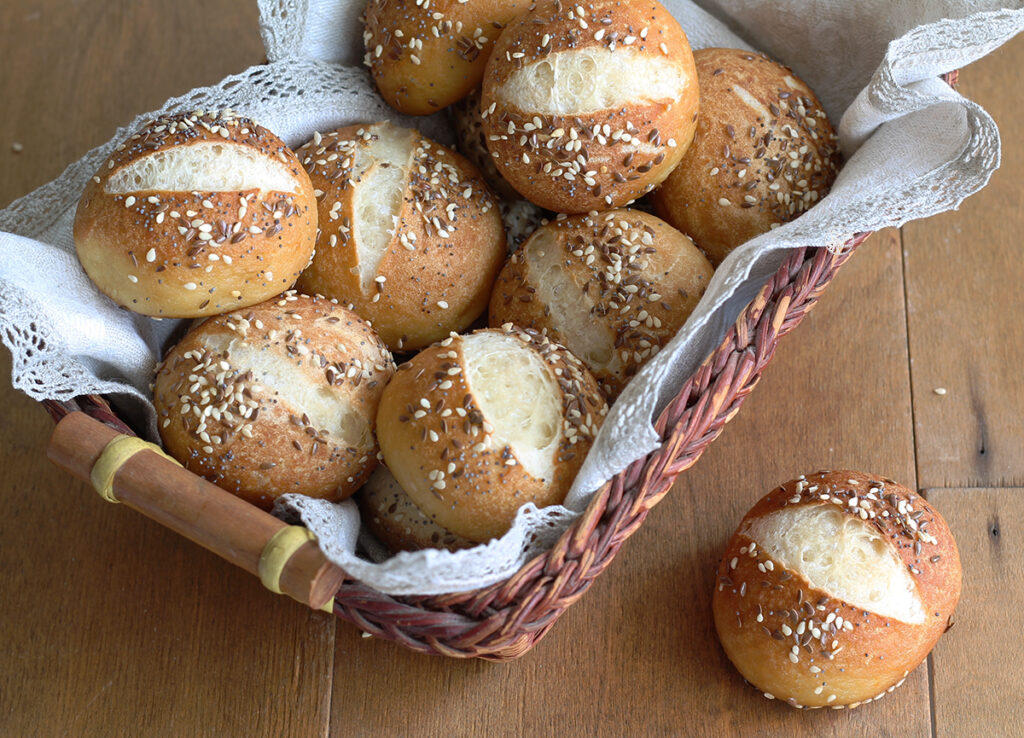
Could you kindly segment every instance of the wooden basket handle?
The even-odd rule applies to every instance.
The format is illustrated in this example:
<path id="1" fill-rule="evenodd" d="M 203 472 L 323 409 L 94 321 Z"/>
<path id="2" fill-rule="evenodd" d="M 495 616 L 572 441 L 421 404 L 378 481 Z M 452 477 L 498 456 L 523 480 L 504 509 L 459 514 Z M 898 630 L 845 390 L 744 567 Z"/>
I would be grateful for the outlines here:
<path id="1" fill-rule="evenodd" d="M 211 551 L 256 576 L 272 591 L 283 593 L 315 609 L 330 609 L 333 598 L 346 576 L 340 568 L 326 560 L 311 533 L 300 527 L 289 525 L 185 469 L 154 446 L 121 434 L 82 412 L 72 412 L 56 425 L 47 452 L 50 460 L 83 481 L 93 484 L 104 498 L 120 502 Z"/>

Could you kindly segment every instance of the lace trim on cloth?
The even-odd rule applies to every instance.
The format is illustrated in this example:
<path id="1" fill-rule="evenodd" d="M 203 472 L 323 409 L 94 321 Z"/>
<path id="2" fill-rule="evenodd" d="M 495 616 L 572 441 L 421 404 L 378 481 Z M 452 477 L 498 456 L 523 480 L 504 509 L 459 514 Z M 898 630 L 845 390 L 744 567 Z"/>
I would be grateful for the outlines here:
<path id="1" fill-rule="evenodd" d="M 375 559 L 358 556 L 359 521 L 354 502 L 334 504 L 290 496 L 281 505 L 315 531 L 327 555 L 351 575 L 382 592 L 408 595 L 456 592 L 503 581 L 536 554 L 550 547 L 605 481 L 659 445 L 651 423 L 794 247 L 842 245 L 854 233 L 892 226 L 954 208 L 986 183 L 999 162 L 999 134 L 992 119 L 979 107 L 948 88 L 936 76 L 979 58 L 1024 29 L 1024 10 L 1007 10 L 982 0 L 910 0 L 882 5 L 831 0 L 703 0 L 715 16 L 685 0 L 665 0 L 697 48 L 714 45 L 750 48 L 732 30 L 788 63 L 818 91 L 838 127 L 847 161 L 831 193 L 802 217 L 740 247 L 717 270 L 702 301 L 680 333 L 648 364 L 615 403 L 563 507 L 521 509 L 509 534 L 484 546 L 454 553 L 431 550 Z M 398 115 L 379 98 L 366 71 L 357 65 L 363 53 L 359 16 L 364 3 L 339 0 L 260 0 L 261 28 L 270 62 L 170 100 L 158 111 L 138 117 L 51 182 L 0 211 L 0 339 L 12 351 L 14 385 L 37 400 L 92 394 L 114 395 L 126 416 L 143 419 L 152 441 L 156 436 L 149 386 L 154 367 L 180 321 L 155 321 L 123 311 L 93 287 L 78 264 L 71 233 L 75 206 L 84 185 L 119 142 L 153 116 L 172 111 L 230 107 L 257 120 L 294 147 L 309 139 L 314 131 L 388 118 L 446 144 L 452 141 L 446 114 L 413 119 Z M 533 217 L 530 208 L 505 208 L 519 224 Z M 844 31 L 852 26 L 863 30 L 852 43 Z"/>

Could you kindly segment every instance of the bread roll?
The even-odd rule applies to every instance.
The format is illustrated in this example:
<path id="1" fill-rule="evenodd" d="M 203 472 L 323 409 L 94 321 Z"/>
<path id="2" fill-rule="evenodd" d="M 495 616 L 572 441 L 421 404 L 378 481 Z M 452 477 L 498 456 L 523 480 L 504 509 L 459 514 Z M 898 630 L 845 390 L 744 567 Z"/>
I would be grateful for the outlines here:
<path id="1" fill-rule="evenodd" d="M 680 329 L 701 298 L 714 271 L 706 258 L 684 235 L 656 217 L 637 210 L 616 210 L 598 214 L 561 218 L 537 230 L 509 260 L 498 277 L 491 300 L 489 320 L 492 327 L 508 323 L 545 332 L 553 340 L 564 345 L 587 364 L 609 397 L 615 397 L 632 375 Z"/>
<path id="2" fill-rule="evenodd" d="M 259 303 L 291 287 L 313 253 L 317 224 L 313 187 L 294 154 L 272 133 L 248 119 L 229 112 L 196 112 L 158 118 L 120 144 L 87 185 L 75 212 L 74 237 L 78 256 L 87 274 L 101 291 L 129 310 L 151 316 L 185 318 L 218 314 Z"/>
<path id="3" fill-rule="evenodd" d="M 460 99 L 478 85 L 494 42 L 507 22 L 526 9 L 529 3 L 524 0 L 418 0 L 414 2 L 399 2 L 395 0 L 370 0 L 364 14 L 365 61 L 383 98 L 393 107 L 406 114 L 423 115 L 434 113 Z"/>
<path id="4" fill-rule="evenodd" d="M 508 25 L 495 46 L 484 77 L 481 107 L 490 150 L 501 173 L 525 198 L 555 212 L 580 213 L 623 206 L 659 184 L 677 164 L 692 139 L 698 108 L 698 88 L 691 50 L 686 35 L 672 16 L 654 0 L 599 0 L 577 4 L 545 0 Z"/>
<path id="5" fill-rule="evenodd" d="M 492 190 L 501 198 L 498 203 L 504 223 L 509 250 L 514 250 L 551 214 L 523 198 L 501 175 L 487 146 L 480 109 L 480 91 L 478 87 L 475 91 L 451 108 L 456 132 L 456 143 L 460 152 L 475 165 Z"/>
<path id="6" fill-rule="evenodd" d="M 485 310 L 492 285 L 506 254 L 504 231 L 496 202 L 474 167 L 459 155 L 409 129 L 384 122 L 368 125 L 357 125 L 318 135 L 297 151 L 316 188 L 320 221 L 317 254 L 298 282 L 299 289 L 337 299 L 368 319 L 391 350 L 415 350 L 469 326 Z"/>
<path id="7" fill-rule="evenodd" d="M 425 548 L 442 548 L 453 550 L 471 547 L 477 544 L 450 532 L 435 523 L 418 508 L 404 491 L 386 467 L 380 465 L 367 482 L 359 491 L 356 498 L 359 505 L 363 522 L 373 534 L 393 552 L 418 550 Z"/>
<path id="8" fill-rule="evenodd" d="M 459 151 L 476 166 L 495 193 L 506 200 L 515 201 L 523 197 L 502 176 L 487 145 L 487 134 L 484 129 L 484 120 L 480 111 L 481 91 L 479 87 L 462 100 L 452 106 L 451 110 L 456 134 L 456 145 Z"/>
<path id="9" fill-rule="evenodd" d="M 338 501 L 350 495 L 361 485 L 377 465 L 374 420 L 381 393 L 395 370 L 392 358 L 371 327 L 354 313 L 327 300 L 289 292 L 259 305 L 210 319 L 193 328 L 168 354 L 157 371 L 154 399 L 165 449 L 189 469 L 252 503 L 268 509 L 279 495 L 291 492 Z"/>
<path id="10" fill-rule="evenodd" d="M 431 520 L 451 532 L 474 541 L 486 541 L 507 532 L 519 507 L 533 501 L 539 508 L 562 502 L 608 410 L 594 379 L 578 359 L 545 337 L 510 328 L 503 330 L 484 330 L 443 340 L 402 365 L 384 392 L 377 417 L 378 438 L 385 463 L 410 498 Z"/>
<path id="11" fill-rule="evenodd" d="M 653 195 L 657 214 L 693 238 L 717 266 L 735 247 L 802 214 L 827 194 L 841 165 L 836 134 L 813 92 L 787 68 L 763 56 L 740 49 L 702 49 L 694 53 L 701 90 L 701 112 L 694 141 L 678 166 Z"/>
<path id="12" fill-rule="evenodd" d="M 714 623 L 725 652 L 745 678 L 768 696 L 802 708 L 853 707 L 891 692 L 925 658 L 947 627 L 960 595 L 961 571 L 957 547 L 944 519 L 928 502 L 895 482 L 855 471 L 822 472 L 789 482 L 760 500 L 746 515 L 728 545 L 719 568 L 713 600 Z"/>

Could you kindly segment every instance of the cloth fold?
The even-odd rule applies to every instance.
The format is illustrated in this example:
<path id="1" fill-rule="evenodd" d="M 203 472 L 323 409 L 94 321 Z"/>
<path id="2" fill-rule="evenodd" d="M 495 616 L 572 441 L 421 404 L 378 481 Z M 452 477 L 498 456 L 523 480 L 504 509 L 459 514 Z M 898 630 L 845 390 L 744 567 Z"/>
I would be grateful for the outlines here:
<path id="1" fill-rule="evenodd" d="M 605 481 L 658 446 L 652 421 L 794 247 L 838 247 L 856 233 L 892 226 L 954 208 L 986 183 L 999 162 L 999 132 L 986 112 L 942 83 L 937 76 L 977 60 L 1024 29 L 1023 4 L 962 0 L 858 0 L 703 0 L 664 0 L 696 47 L 723 46 L 759 49 L 792 67 L 817 93 L 838 129 L 846 163 L 831 193 L 801 218 L 740 246 L 717 270 L 702 301 L 684 328 L 638 375 L 616 402 L 564 505 L 541 509 L 525 506 L 507 536 L 471 550 L 404 553 L 378 563 L 355 555 L 360 523 L 353 503 L 333 504 L 289 496 L 287 504 L 318 536 L 327 555 L 354 576 L 381 591 L 396 594 L 435 594 L 483 587 L 509 577 L 531 557 L 551 546 Z M 77 264 L 71 232 L 75 206 L 85 182 L 120 140 L 154 114 L 183 109 L 230 107 L 253 118 L 296 147 L 318 130 L 385 118 L 416 128 L 444 143 L 451 140 L 446 114 L 410 119 L 396 114 L 377 96 L 367 73 L 358 65 L 363 53 L 358 0 L 260 0 L 261 28 L 270 62 L 168 101 L 160 111 L 141 116 L 49 183 L 0 212 L 0 339 L 12 351 L 15 385 L 37 400 L 97 393 L 114 396 L 127 412 L 143 417 L 151 439 L 156 437 L 148 386 L 157 360 L 179 321 L 155 321 L 122 311 L 93 287 Z"/>

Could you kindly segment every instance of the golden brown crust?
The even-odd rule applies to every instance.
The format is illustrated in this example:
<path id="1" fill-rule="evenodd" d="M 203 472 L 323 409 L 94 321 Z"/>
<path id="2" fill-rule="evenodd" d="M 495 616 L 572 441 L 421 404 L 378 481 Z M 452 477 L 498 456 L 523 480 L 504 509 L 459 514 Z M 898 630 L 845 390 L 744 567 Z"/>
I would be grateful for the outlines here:
<path id="1" fill-rule="evenodd" d="M 431 0 L 427 2 L 399 2 L 395 0 L 371 0 L 364 13 L 364 62 L 369 68 L 381 95 L 392 107 L 406 114 L 423 115 L 434 113 L 463 97 L 479 84 L 488 57 L 505 24 L 528 7 L 526 0 Z"/>
<path id="2" fill-rule="evenodd" d="M 441 527 L 424 514 L 412 501 L 385 467 L 380 465 L 356 496 L 363 522 L 372 533 L 393 552 L 418 550 L 426 548 L 443 548 L 454 551 L 478 545 Z"/>
<path id="3" fill-rule="evenodd" d="M 481 97 L 481 88 L 477 88 L 462 100 L 452 106 L 452 117 L 455 127 L 457 149 L 475 165 L 494 192 L 506 200 L 518 200 L 522 197 L 503 177 L 497 167 L 487 145 L 487 135 L 480 109 Z"/>
<path id="4" fill-rule="evenodd" d="M 320 229 L 316 254 L 297 284 L 300 289 L 339 300 L 370 321 L 391 350 L 415 350 L 467 327 L 485 310 L 492 286 L 506 254 L 504 230 L 496 201 L 474 167 L 460 155 L 409 130 L 412 156 L 405 177 L 405 190 L 398 222 L 372 284 L 362 285 L 358 268 L 360 255 L 354 234 L 354 199 L 361 182 L 352 180 L 356 149 L 368 146 L 388 123 L 349 126 L 323 135 L 318 134 L 298 151 L 318 193 Z"/>
<path id="5" fill-rule="evenodd" d="M 792 71 L 760 54 L 740 50 L 713 48 L 699 50 L 694 54 L 701 91 L 702 106 L 694 141 L 678 166 L 652 196 L 659 215 L 693 238 L 717 266 L 735 247 L 805 212 L 828 193 L 841 163 L 836 136 L 816 96 Z"/>
<path id="6" fill-rule="evenodd" d="M 493 332 L 515 337 L 541 356 L 561 391 L 561 426 L 553 460 L 554 478 L 541 480 L 528 473 L 510 446 L 490 442 L 489 425 L 468 386 L 460 337 L 451 337 L 419 353 L 412 360 L 401 365 L 383 395 L 377 417 L 378 438 L 386 465 L 414 503 L 432 520 L 451 532 L 475 541 L 486 541 L 506 533 L 520 507 L 530 501 L 541 507 L 562 502 L 608 410 L 593 377 L 571 353 L 542 336 L 511 328 Z"/>
<path id="7" fill-rule="evenodd" d="M 312 254 L 317 226 L 315 201 L 309 179 L 291 150 L 275 135 L 246 118 L 223 112 L 178 114 L 154 120 L 119 146 L 86 186 L 78 206 L 73 230 L 78 256 L 87 273 L 100 290 L 129 310 L 156 317 L 202 317 L 256 304 L 291 287 Z M 108 180 L 126 166 L 142 157 L 195 143 L 228 141 L 284 164 L 297 183 L 295 192 L 233 191 L 140 191 L 115 194 L 105 191 Z"/>
<path id="8" fill-rule="evenodd" d="M 481 106 L 489 146 L 499 170 L 513 187 L 533 203 L 557 212 L 578 213 L 624 206 L 657 186 L 677 164 L 691 141 L 696 125 L 699 93 L 691 50 L 685 33 L 660 3 L 649 0 L 601 0 L 576 4 L 547 0 L 511 22 L 497 42 L 485 71 Z M 676 71 L 687 82 L 668 99 L 636 100 L 597 111 L 554 113 L 523 109 L 503 97 L 500 90 L 515 72 L 552 55 L 589 49 L 608 50 L 655 59 Z"/>
<path id="9" fill-rule="evenodd" d="M 395 368 L 391 356 L 369 325 L 352 312 L 328 300 L 289 292 L 259 305 L 206 320 L 191 330 L 167 355 L 157 370 L 154 397 L 164 448 L 190 470 L 253 503 L 268 509 L 279 495 L 291 492 L 337 500 L 352 494 L 377 466 L 373 424 L 379 399 Z M 345 402 L 344 421 L 337 410 Z M 323 395 L 331 400 L 325 409 Z M 330 431 L 327 425 L 344 426 Z"/>
<path id="10" fill-rule="evenodd" d="M 714 620 L 723 649 L 745 678 L 769 696 L 801 708 L 854 706 L 886 695 L 923 661 L 947 627 L 960 595 L 961 571 L 957 546 L 943 517 L 922 498 L 893 481 L 852 471 L 821 472 L 789 482 L 766 496 L 749 511 L 729 543 L 719 567 L 713 599 Z M 910 624 L 842 602 L 809 584 L 804 577 L 773 559 L 743 532 L 749 522 L 786 507 L 830 505 L 873 526 L 908 569 L 925 609 L 923 624 Z"/>
<path id="11" fill-rule="evenodd" d="M 661 220 L 642 211 L 626 209 L 559 219 L 538 230 L 507 262 L 495 285 L 488 315 L 492 328 L 508 323 L 545 332 L 553 340 L 570 348 L 592 371 L 608 397 L 615 397 L 639 368 L 677 333 L 699 302 L 714 271 L 709 262 L 687 237 Z M 572 284 L 559 284 L 559 305 L 547 301 L 553 278 L 551 272 L 541 273 L 541 250 L 558 249 L 558 269 L 555 278 Z"/>

